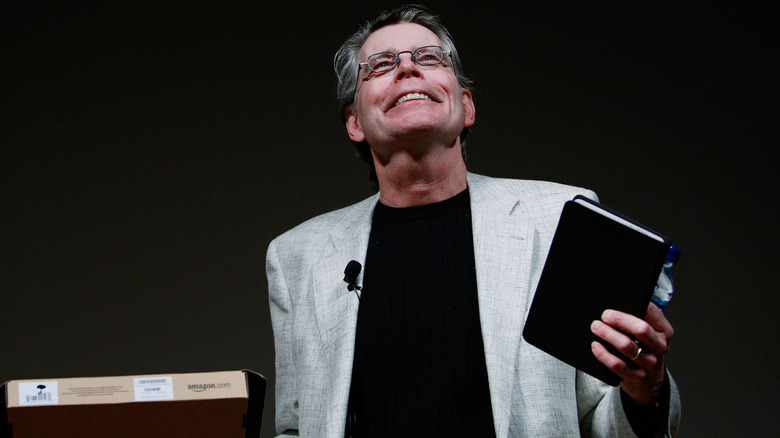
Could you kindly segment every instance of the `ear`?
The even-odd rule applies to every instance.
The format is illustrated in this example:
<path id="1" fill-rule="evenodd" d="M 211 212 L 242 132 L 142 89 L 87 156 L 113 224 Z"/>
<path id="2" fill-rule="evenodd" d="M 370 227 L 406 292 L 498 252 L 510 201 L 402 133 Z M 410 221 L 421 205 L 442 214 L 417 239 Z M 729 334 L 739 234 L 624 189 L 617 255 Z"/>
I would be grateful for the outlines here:
<path id="1" fill-rule="evenodd" d="M 464 126 L 469 127 L 473 125 L 475 121 L 475 107 L 472 96 L 471 92 L 467 89 L 462 89 L 462 99 L 464 111 L 465 121 Z"/>
<path id="2" fill-rule="evenodd" d="M 365 135 L 360 125 L 357 112 L 354 104 L 349 104 L 345 110 L 346 122 L 346 126 L 348 133 L 350 139 L 354 142 L 361 142 L 365 141 Z"/>

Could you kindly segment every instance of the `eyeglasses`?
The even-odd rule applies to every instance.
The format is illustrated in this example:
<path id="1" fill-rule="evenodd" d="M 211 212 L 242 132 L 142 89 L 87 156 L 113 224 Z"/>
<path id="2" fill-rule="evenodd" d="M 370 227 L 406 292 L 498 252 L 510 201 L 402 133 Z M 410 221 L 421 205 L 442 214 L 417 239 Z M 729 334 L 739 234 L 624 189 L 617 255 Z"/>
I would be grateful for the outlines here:
<path id="1" fill-rule="evenodd" d="M 429 66 L 441 64 L 444 60 L 444 56 L 450 54 L 450 51 L 445 51 L 439 46 L 424 46 L 411 51 L 402 51 L 398 53 L 388 52 L 381 52 L 368 56 L 367 61 L 359 64 L 359 69 L 365 65 L 373 72 L 378 73 L 389 71 L 394 69 L 400 62 L 400 55 L 404 53 L 410 53 L 412 61 L 421 66 Z"/>

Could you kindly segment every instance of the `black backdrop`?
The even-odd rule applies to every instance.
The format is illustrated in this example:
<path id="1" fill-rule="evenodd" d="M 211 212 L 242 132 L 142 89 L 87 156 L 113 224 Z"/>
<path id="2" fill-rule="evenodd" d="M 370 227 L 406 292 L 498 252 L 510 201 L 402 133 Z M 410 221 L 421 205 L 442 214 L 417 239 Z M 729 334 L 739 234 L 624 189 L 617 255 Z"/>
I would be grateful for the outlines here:
<path id="1" fill-rule="evenodd" d="M 110 7 L 104 4 L 3 6 L 0 273 L 3 315 L 0 319 L 0 380 L 221 370 L 249 368 L 265 374 L 273 385 L 273 347 L 264 270 L 265 248 L 273 237 L 313 215 L 352 203 L 370 194 L 363 164 L 356 161 L 336 111 L 331 58 L 345 36 L 389 2 L 335 7 L 298 4 L 224 3 Z M 481 3 L 465 8 L 438 1 L 427 4 L 442 15 L 476 84 L 477 123 L 469 140 L 469 170 L 496 176 L 550 180 L 593 188 L 604 203 L 672 237 L 684 251 L 675 273 L 678 293 L 667 312 L 677 331 L 668 362 L 682 393 L 684 436 L 762 436 L 777 431 L 778 383 L 775 348 L 778 325 L 777 273 L 773 266 L 777 244 L 777 187 L 768 121 L 776 120 L 776 80 L 763 61 L 777 54 L 762 23 L 768 12 L 747 5 L 711 10 L 645 4 L 545 6 L 523 2 L 512 8 Z M 263 436 L 272 436 L 272 394 L 269 390 Z"/>

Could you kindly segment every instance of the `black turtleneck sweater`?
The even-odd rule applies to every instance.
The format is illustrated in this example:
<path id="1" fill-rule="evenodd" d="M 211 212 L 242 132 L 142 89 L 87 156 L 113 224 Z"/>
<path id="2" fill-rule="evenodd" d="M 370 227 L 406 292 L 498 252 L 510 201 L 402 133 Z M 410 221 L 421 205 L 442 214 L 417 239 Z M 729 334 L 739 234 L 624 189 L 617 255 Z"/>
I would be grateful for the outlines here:
<path id="1" fill-rule="evenodd" d="M 442 436 L 453 437 L 495 437 L 479 316 L 469 195 L 466 190 L 451 199 L 429 205 L 405 208 L 392 208 L 379 203 L 375 209 L 368 250 L 358 317 L 350 407 L 351 436 L 356 437 Z"/>

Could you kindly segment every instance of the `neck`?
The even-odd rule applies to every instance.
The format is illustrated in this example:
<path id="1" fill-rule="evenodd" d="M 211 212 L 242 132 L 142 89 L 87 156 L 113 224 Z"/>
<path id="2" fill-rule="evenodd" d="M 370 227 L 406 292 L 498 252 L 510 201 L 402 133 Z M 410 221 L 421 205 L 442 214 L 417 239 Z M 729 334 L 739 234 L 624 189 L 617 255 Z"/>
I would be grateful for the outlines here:
<path id="1" fill-rule="evenodd" d="M 374 152 L 374 159 L 380 190 L 380 202 L 391 207 L 405 207 L 423 205 L 442 201 L 450 198 L 461 192 L 467 188 L 466 173 L 466 166 L 461 154 L 461 148 L 458 141 L 457 147 L 448 148 L 443 154 L 426 154 L 422 157 L 404 153 L 396 153 L 388 160 L 380 160 Z"/>

